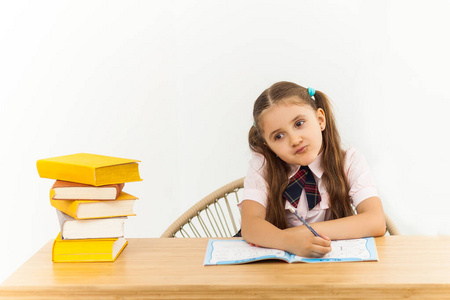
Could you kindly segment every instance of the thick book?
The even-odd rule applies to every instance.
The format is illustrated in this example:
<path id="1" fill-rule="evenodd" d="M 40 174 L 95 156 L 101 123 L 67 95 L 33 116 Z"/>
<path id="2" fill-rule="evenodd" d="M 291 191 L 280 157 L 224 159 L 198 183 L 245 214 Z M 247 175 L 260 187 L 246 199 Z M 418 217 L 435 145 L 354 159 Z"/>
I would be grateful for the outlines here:
<path id="1" fill-rule="evenodd" d="M 60 225 L 61 239 L 78 239 L 101 238 L 113 238 L 124 237 L 124 225 L 127 217 L 102 218 L 100 219 L 87 219 L 77 220 L 66 214 L 58 210 L 56 210 Z"/>
<path id="2" fill-rule="evenodd" d="M 138 166 L 138 160 L 129 159 L 100 155 L 85 153 L 74 154 L 38 160 L 36 164 L 39 175 L 44 178 L 74 182 L 97 186 L 137 181 L 141 181 Z"/>
<path id="3" fill-rule="evenodd" d="M 50 202 L 52 206 L 59 210 L 76 219 L 82 219 L 105 218 L 125 216 L 135 216 L 134 207 L 135 201 L 139 198 L 122 191 L 118 198 L 115 200 L 57 200 L 53 199 L 53 192 L 50 190 Z"/>
<path id="4" fill-rule="evenodd" d="M 115 261 L 128 243 L 125 238 L 95 239 L 88 239 L 66 240 L 61 239 L 61 235 L 59 233 L 57 237 L 54 241 L 52 249 L 52 258 L 53 262 L 92 262 Z"/>
<path id="5" fill-rule="evenodd" d="M 204 260 L 204 265 L 218 265 L 241 264 L 254 262 L 264 260 L 281 260 L 290 263 L 297 263 L 301 262 L 308 263 L 339 262 L 362 261 L 378 261 L 378 256 L 373 236 L 368 238 L 343 240 L 331 241 L 332 251 L 321 258 L 309 258 L 298 256 L 282 250 L 268 248 L 256 247 L 250 245 L 242 239 L 210 239 L 207 248 Z"/>
<path id="6" fill-rule="evenodd" d="M 114 184 L 101 186 L 96 186 L 79 183 L 64 181 L 60 180 L 56 180 L 52 187 L 54 194 L 53 199 L 60 200 L 68 199 L 75 200 L 73 199 L 84 200 L 115 200 L 119 195 L 123 188 L 125 184 L 123 183 Z"/>

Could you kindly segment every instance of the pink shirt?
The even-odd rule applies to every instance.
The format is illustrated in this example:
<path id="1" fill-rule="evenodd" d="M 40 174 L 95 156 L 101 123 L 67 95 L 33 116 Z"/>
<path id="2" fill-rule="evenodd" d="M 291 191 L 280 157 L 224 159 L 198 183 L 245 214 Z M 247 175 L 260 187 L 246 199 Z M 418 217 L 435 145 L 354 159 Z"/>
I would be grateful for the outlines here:
<path id="1" fill-rule="evenodd" d="M 368 165 L 364 157 L 353 148 L 349 148 L 346 152 L 344 168 L 347 176 L 350 187 L 349 196 L 351 203 L 356 207 L 364 200 L 371 197 L 378 196 L 377 190 Z M 315 178 L 321 198 L 321 202 L 309 211 L 305 192 L 303 191 L 296 211 L 309 223 L 324 221 L 329 204 L 329 197 L 322 180 L 323 170 L 321 166 L 322 153 L 309 166 Z M 242 201 L 249 200 L 255 201 L 266 207 L 267 203 L 267 184 L 263 176 L 263 167 L 265 159 L 261 154 L 253 153 L 249 166 L 248 172 L 244 182 L 244 189 Z M 286 214 L 289 227 L 303 225 L 288 209 L 288 204 L 286 204 Z M 300 166 L 296 165 L 291 165 L 290 178 L 299 170 Z"/>

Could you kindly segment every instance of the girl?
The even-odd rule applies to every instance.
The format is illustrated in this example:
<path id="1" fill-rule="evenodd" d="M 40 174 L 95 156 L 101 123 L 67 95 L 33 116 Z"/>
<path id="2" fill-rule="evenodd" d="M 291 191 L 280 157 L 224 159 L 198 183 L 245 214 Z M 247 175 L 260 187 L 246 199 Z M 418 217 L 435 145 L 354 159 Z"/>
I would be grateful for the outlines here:
<path id="1" fill-rule="evenodd" d="M 280 82 L 273 85 L 262 93 L 255 102 L 253 112 L 254 124 L 249 132 L 249 144 L 253 154 L 244 184 L 244 199 L 239 205 L 241 209 L 241 234 L 246 241 L 259 246 L 280 249 L 305 257 L 321 257 L 331 251 L 331 239 L 345 239 L 383 235 L 386 229 L 383 209 L 368 167 L 363 157 L 352 148 L 345 150 L 341 148 L 339 135 L 329 101 L 324 93 L 289 82 Z M 314 236 L 288 209 L 291 204 L 297 211 L 319 233 L 320 237 Z M 353 214 L 355 206 L 357 214 Z"/>

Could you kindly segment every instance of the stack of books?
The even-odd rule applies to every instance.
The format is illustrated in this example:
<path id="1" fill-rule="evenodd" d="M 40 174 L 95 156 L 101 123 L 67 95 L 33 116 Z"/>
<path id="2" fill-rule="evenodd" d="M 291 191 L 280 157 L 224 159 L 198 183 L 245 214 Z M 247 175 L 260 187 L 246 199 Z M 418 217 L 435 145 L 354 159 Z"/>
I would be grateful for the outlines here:
<path id="1" fill-rule="evenodd" d="M 128 243 L 124 236 L 124 223 L 128 216 L 134 216 L 134 204 L 138 198 L 123 191 L 125 183 L 130 182 L 141 181 L 138 168 L 138 160 L 127 159 L 86 153 L 73 154 L 38 160 L 37 165 L 38 172 L 40 177 L 56 180 L 50 190 L 50 204 L 56 209 L 61 229 L 53 244 L 52 255 L 52 261 L 58 262 L 115 261 Z"/>

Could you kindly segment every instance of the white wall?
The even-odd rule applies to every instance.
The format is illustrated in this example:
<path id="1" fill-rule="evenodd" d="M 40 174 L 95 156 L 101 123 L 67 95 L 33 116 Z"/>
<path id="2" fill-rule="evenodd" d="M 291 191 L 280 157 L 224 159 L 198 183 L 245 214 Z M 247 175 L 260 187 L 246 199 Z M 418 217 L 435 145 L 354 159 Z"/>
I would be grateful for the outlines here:
<path id="1" fill-rule="evenodd" d="M 450 234 L 450 222 L 447 217 L 450 195 L 447 183 L 449 166 L 446 117 L 449 106 L 448 77 L 450 45 L 447 37 L 449 2 L 443 1 L 375 1 L 174 1 L 0 1 L 0 122 L 2 139 L 0 177 L 3 187 L 0 203 L 2 236 L 0 251 L 0 283 L 58 232 L 57 217 L 47 198 L 53 180 L 39 178 L 35 166 L 37 159 L 80 152 L 85 152 L 139 159 L 143 182 L 128 184 L 125 190 L 141 198 L 136 206 L 137 216 L 130 218 L 126 225 L 126 236 L 131 237 L 158 237 L 172 221 L 191 205 L 214 189 L 245 175 L 249 153 L 246 137 L 252 122 L 251 113 L 253 102 L 262 91 L 276 81 L 287 80 L 318 89 L 328 94 L 335 105 L 338 122 L 344 142 L 357 148 L 365 154 L 373 169 L 386 211 L 393 217 L 404 234 Z"/>

